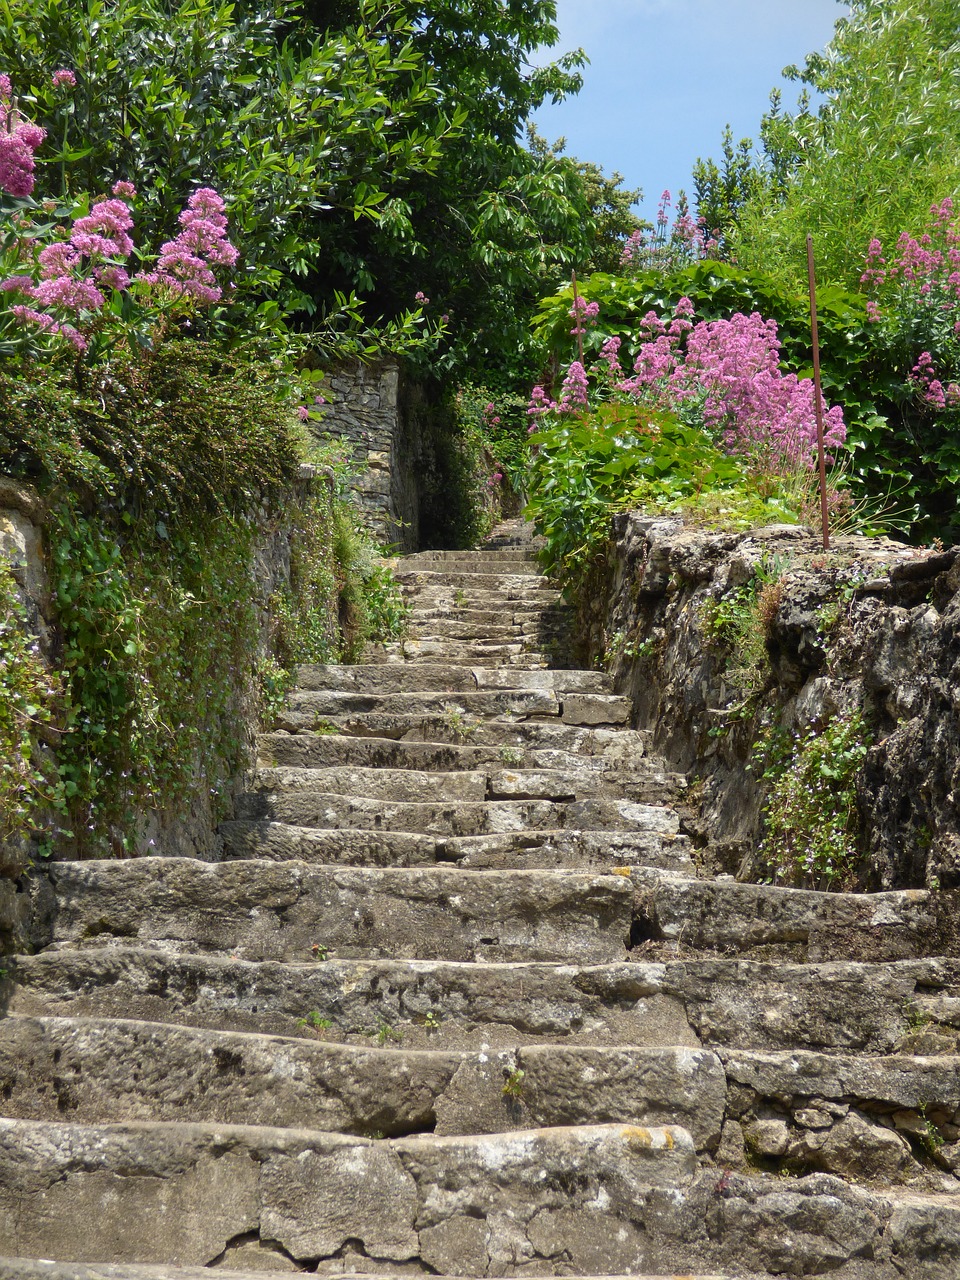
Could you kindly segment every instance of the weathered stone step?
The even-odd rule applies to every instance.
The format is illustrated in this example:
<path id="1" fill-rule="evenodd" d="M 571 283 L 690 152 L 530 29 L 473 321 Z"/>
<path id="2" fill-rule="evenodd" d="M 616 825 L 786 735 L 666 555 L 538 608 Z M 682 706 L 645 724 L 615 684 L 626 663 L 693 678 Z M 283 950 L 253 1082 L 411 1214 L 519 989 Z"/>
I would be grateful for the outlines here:
<path id="1" fill-rule="evenodd" d="M 548 662 L 547 655 L 533 648 L 533 641 L 515 640 L 501 643 L 464 643 L 449 640 L 408 638 L 401 641 L 367 646 L 364 652 L 364 662 L 392 665 L 403 663 L 434 663 L 441 661 L 449 665 L 476 666 L 498 666 L 545 667 Z"/>
<path id="2" fill-rule="evenodd" d="M 613 1275 L 719 1269 L 801 1275 L 825 1274 L 881 1280 L 945 1280 L 960 1267 L 960 1201 L 956 1196 L 862 1191 L 824 1174 L 791 1181 L 699 1170 L 691 1139 L 683 1129 L 613 1125 L 466 1137 L 421 1136 L 379 1141 L 296 1130 L 193 1124 L 76 1125 L 0 1120 L 0 1250 L 30 1255 L 91 1256 L 198 1266 L 232 1262 L 240 1251 L 268 1245 L 295 1262 L 328 1270 L 349 1254 L 402 1265 L 406 1274 L 480 1274 L 515 1269 L 518 1256 L 542 1275 L 601 1272 Z"/>
<path id="3" fill-rule="evenodd" d="M 33 1120 L 66 1120 L 82 1124 L 190 1118 L 192 1122 L 287 1127 L 379 1137 L 416 1133 L 473 1134 L 587 1124 L 680 1125 L 690 1132 L 698 1151 L 717 1147 L 725 1110 L 726 1077 L 718 1055 L 708 1050 L 534 1046 L 496 1052 L 406 1049 L 394 1028 L 370 1026 L 370 1048 L 324 1043 L 324 1027 L 295 1039 L 128 1020 L 13 1017 L 0 1020 L 0 1080 L 6 1117 Z"/>
<path id="4" fill-rule="evenodd" d="M 520 831 L 468 837 L 437 836 L 413 832 L 318 829 L 260 820 L 233 820 L 220 825 L 225 858 L 295 860 L 318 864 L 403 867 L 448 864 L 474 870 L 551 869 L 578 869 L 595 873 L 637 864 L 688 873 L 694 870 L 689 839 L 671 830 L 666 810 L 663 831 Z"/>
<path id="5" fill-rule="evenodd" d="M 460 564 L 471 565 L 486 561 L 511 565 L 537 566 L 536 556 L 533 550 L 518 546 L 494 549 L 486 547 L 476 550 L 425 550 L 412 553 L 392 563 L 416 566 L 443 566 Z"/>
<path id="6" fill-rule="evenodd" d="M 210 1280 L 211 1269 L 134 1263 L 81 1263 L 0 1257 L 0 1280 Z M 270 1271 L 224 1269 L 218 1266 L 215 1272 L 216 1280 L 276 1280 L 277 1271 L 275 1263 Z M 732 1280 L 731 1276 L 705 1275 L 666 1276 L 662 1273 L 655 1277 L 638 1275 L 617 1277 L 617 1280 Z M 375 1273 L 350 1271 L 351 1280 L 381 1280 L 391 1272 L 382 1270 Z M 568 1280 L 613 1280 L 613 1277 L 569 1277 Z M 767 1277 L 747 1276 L 745 1280 L 771 1280 Z M 255 1247 L 258 1252 L 269 1252 L 257 1242 Z M 452 1280 L 452 1277 L 436 1277 L 435 1280 Z M 296 1270 L 291 1263 L 285 1270 Z M 277 1259 L 285 1255 L 273 1254 Z"/>
<path id="7" fill-rule="evenodd" d="M 494 575 L 506 574 L 545 577 L 534 556 L 503 554 L 488 554 L 477 552 L 449 553 L 443 554 L 421 552 L 405 556 L 393 565 L 396 572 L 425 572 Z"/>
<path id="8" fill-rule="evenodd" d="M 684 1130 L 604 1126 L 461 1138 L 415 1137 L 383 1142 L 310 1131 L 196 1124 L 135 1123 L 93 1126 L 0 1120 L 0 1249 L 34 1255 L 99 1253 L 115 1259 L 206 1265 L 221 1259 L 229 1266 L 232 1241 L 273 1241 L 295 1261 L 312 1263 L 339 1255 L 348 1241 L 356 1241 L 365 1256 L 440 1271 L 460 1268 L 474 1254 L 480 1273 L 529 1225 L 535 1240 L 554 1213 L 596 1213 L 596 1228 L 612 1242 L 605 1252 L 615 1271 L 637 1270 L 641 1255 L 639 1234 L 630 1228 L 631 1196 L 691 1183 L 697 1164 L 692 1142 Z M 586 1208 L 602 1189 L 605 1211 Z M 618 1232 L 629 1237 L 629 1249 L 616 1243 Z M 479 1216 L 463 1218 L 465 1204 Z"/>
<path id="9" fill-rule="evenodd" d="M 657 806 L 611 798 L 563 800 L 535 799 L 474 801 L 453 799 L 417 802 L 374 798 L 304 789 L 249 793 L 239 796 L 234 809 L 239 818 L 249 820 L 267 819 L 295 826 L 376 831 L 422 832 L 426 834 L 460 836 L 557 829 L 594 830 L 663 831 L 664 810 Z"/>
<path id="10" fill-rule="evenodd" d="M 312 721 L 327 720 L 376 712 L 382 716 L 398 715 L 445 718 L 454 732 L 470 717 L 500 717 L 504 715 L 559 717 L 567 724 L 598 725 L 628 724 L 632 706 L 628 698 L 610 694 L 556 693 L 550 690 L 512 690 L 455 693 L 445 692 L 396 693 L 380 695 L 333 691 L 313 691 L 295 690 L 290 694 L 287 707 L 277 718 L 279 727 L 314 728 Z"/>
<path id="11" fill-rule="evenodd" d="M 694 880 L 637 868 L 633 876 L 644 897 L 645 932 L 650 939 L 695 950 L 812 961 L 849 958 L 888 961 L 933 955 L 960 955 L 960 915 L 957 892 L 909 890 L 867 894 L 834 893 L 737 883 L 731 880 Z"/>
<path id="12" fill-rule="evenodd" d="M 317 944 L 340 956 L 445 958 L 452 959 L 608 961 L 621 958 L 630 933 L 633 891 L 626 877 L 561 871 L 475 873 L 454 868 L 395 869 L 311 866 L 307 864 L 252 861 L 206 864 L 187 859 L 146 858 L 127 862 L 55 863 L 35 883 L 37 898 L 37 940 L 40 945 L 95 946 L 135 940 L 183 951 L 217 951 L 248 959 L 307 959 Z"/>
<path id="13" fill-rule="evenodd" d="M 490 767 L 480 770 L 451 770 L 430 772 L 406 768 L 347 766 L 317 767 L 276 766 L 260 768 L 256 778 L 257 792 L 271 795 L 307 791 L 401 802 L 434 803 L 535 799 L 562 801 L 620 796 L 634 800 L 634 790 L 628 777 L 595 769 L 545 769 Z M 645 788 L 639 780 L 637 790 L 644 789 L 646 796 L 659 790 L 660 778 L 655 775 Z"/>
<path id="14" fill-rule="evenodd" d="M 917 1021 L 926 1016 L 925 1002 L 960 998 L 960 961 L 926 960 L 888 964 L 767 964 L 738 960 L 628 961 L 607 965 L 485 964 L 433 961 L 328 959 L 319 940 L 302 963 L 254 962 L 223 956 L 180 953 L 126 944 L 83 950 L 56 950 L 9 960 L 3 996 L 10 1012 L 23 1014 L 131 1018 L 286 1035 L 303 1034 L 299 1022 L 312 1011 L 330 1021 L 329 1040 L 367 1044 L 366 1031 L 384 1024 L 402 1033 L 404 1046 L 428 1048 L 510 1048 L 539 1041 L 584 1045 L 710 1046 L 768 1051 L 804 1049 L 875 1056 L 906 1051 L 916 1055 Z M 960 1055 L 960 1030 L 924 1020 L 922 1035 L 938 1037 L 928 1053 Z"/>
<path id="15" fill-rule="evenodd" d="M 614 683 L 609 675 L 594 671 L 488 667 L 488 668 L 440 664 L 397 665 L 389 664 L 341 665 L 319 665 L 303 664 L 296 670 L 296 687 L 302 690 L 351 692 L 384 695 L 441 691 L 447 693 L 473 692 L 491 690 L 546 690 L 558 693 L 610 694 Z"/>
<path id="16" fill-rule="evenodd" d="M 931 1190 L 944 1188 L 944 1173 L 960 1178 L 960 1056 L 893 1056 L 877 1059 L 827 1055 L 798 1050 L 788 1053 L 759 1053 L 740 1050 L 720 1051 L 729 1087 L 726 1137 L 732 1155 L 734 1144 L 754 1158 L 797 1171 L 819 1170 L 859 1181 L 924 1182 Z"/>
<path id="17" fill-rule="evenodd" d="M 434 715 L 362 713 L 346 716 L 320 718 L 317 734 L 330 737 L 343 736 L 364 739 L 378 738 L 396 741 L 478 747 L 513 747 L 520 750 L 559 751 L 616 762 L 629 761 L 648 749 L 649 736 L 645 731 L 570 725 L 548 718 L 530 720 L 508 715 L 483 720 L 451 701 L 447 711 Z M 309 734 L 315 730 L 302 727 L 296 734 Z M 537 763 L 547 764 L 542 757 Z"/>
<path id="18" fill-rule="evenodd" d="M 599 745 L 606 754 L 591 755 L 576 751 L 578 746 L 596 746 L 573 734 L 569 735 L 569 749 L 530 747 L 505 743 L 484 745 L 475 741 L 477 733 L 469 733 L 467 743 L 406 741 L 389 738 L 361 738 L 339 734 L 306 732 L 298 734 L 281 732 L 261 735 L 258 745 L 260 758 L 265 767 L 326 768 L 352 766 L 416 769 L 432 772 L 479 769 L 492 765 L 498 767 L 557 769 L 612 774 L 618 767 L 627 775 L 654 773 L 665 785 L 669 784 L 661 762 L 646 755 L 645 743 L 637 735 L 623 734 L 627 741 Z"/>
<path id="19" fill-rule="evenodd" d="M 497 569 L 491 572 L 471 572 L 457 566 L 449 569 L 406 568 L 403 561 L 394 574 L 405 593 L 418 594 L 431 591 L 458 592 L 468 595 L 470 603 L 498 594 L 503 598 L 516 598 L 517 594 L 559 601 L 561 594 L 555 583 L 539 573 L 524 572 L 525 566 L 517 572 L 511 567 Z"/>

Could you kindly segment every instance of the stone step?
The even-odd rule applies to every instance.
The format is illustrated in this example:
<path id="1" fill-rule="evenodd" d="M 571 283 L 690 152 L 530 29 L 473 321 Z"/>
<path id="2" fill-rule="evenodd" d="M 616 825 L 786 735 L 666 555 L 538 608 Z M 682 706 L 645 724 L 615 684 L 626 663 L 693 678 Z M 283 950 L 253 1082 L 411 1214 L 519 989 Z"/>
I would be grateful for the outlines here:
<path id="1" fill-rule="evenodd" d="M 934 955 L 953 956 L 960 954 L 960 915 L 956 891 L 910 890 L 865 894 L 819 892 L 720 880 L 698 880 L 637 868 L 633 878 L 643 898 L 642 929 L 650 939 L 674 948 L 800 960 L 864 959 L 879 962 Z"/>
<path id="2" fill-rule="evenodd" d="M 455 732 L 468 719 L 503 715 L 557 717 L 565 723 L 590 726 L 628 724 L 632 711 L 630 699 L 612 694 L 555 693 L 551 690 L 532 689 L 519 691 L 501 690 L 456 693 L 442 692 L 399 693 L 378 695 L 347 692 L 294 690 L 290 695 L 286 709 L 277 716 L 277 728 L 314 728 L 316 722 L 375 712 L 382 716 L 396 715 L 445 718 Z"/>
<path id="3" fill-rule="evenodd" d="M 301 690 L 387 695 L 430 692 L 461 693 L 494 690 L 545 690 L 558 693 L 610 694 L 614 683 L 609 675 L 594 671 L 563 670 L 517 667 L 465 667 L 461 665 L 423 664 L 409 666 L 405 664 L 321 665 L 302 664 L 296 670 L 296 687 Z"/>
<path id="4" fill-rule="evenodd" d="M 661 807 L 630 800 L 591 798 L 566 801 L 543 799 L 472 801 L 455 799 L 416 802 L 365 797 L 306 789 L 245 793 L 238 797 L 234 810 L 240 820 L 269 820 L 295 826 L 362 831 L 418 832 L 436 835 L 467 836 L 556 829 L 616 831 L 663 831 L 665 810 Z M 472 775 L 442 775 L 461 779 Z"/>
<path id="5" fill-rule="evenodd" d="M 292 1038 L 176 1026 L 126 1019 L 31 1018 L 13 1015 L 0 1021 L 0 1080 L 6 1117 L 30 1120 L 67 1120 L 79 1124 L 179 1120 L 188 1114 L 192 1122 L 301 1128 L 374 1137 L 395 1137 L 412 1133 L 473 1134 L 593 1124 L 679 1125 L 689 1131 L 698 1151 L 716 1148 L 725 1111 L 726 1077 L 719 1058 L 711 1050 L 529 1046 L 495 1052 L 406 1049 L 398 1032 L 384 1024 L 369 1028 L 369 1048 L 324 1043 L 325 1029 L 305 1020 L 304 1035 Z"/>
<path id="6" fill-rule="evenodd" d="M 508 743 L 485 745 L 463 745 L 459 743 L 406 741 L 387 738 L 365 738 L 339 734 L 279 732 L 260 736 L 259 745 L 260 768 L 290 767 L 295 769 L 350 767 L 419 770 L 431 773 L 512 768 L 527 770 L 553 770 L 593 780 L 597 785 L 619 785 L 634 798 L 671 800 L 687 791 L 685 777 L 667 772 L 661 760 L 645 755 L 645 743 L 633 735 L 623 734 L 627 741 L 600 745 L 596 741 L 583 744 L 601 750 L 597 755 L 578 754 L 574 751 L 525 747 Z"/>
<path id="7" fill-rule="evenodd" d="M 564 801 L 602 797 L 622 797 L 633 801 L 636 793 L 630 779 L 621 773 L 608 775 L 605 771 L 590 768 L 574 770 L 491 767 L 481 770 L 451 770 L 431 772 L 406 768 L 347 766 L 320 767 L 264 766 L 256 773 L 257 794 L 276 795 L 307 791 L 401 802 L 435 803 L 533 799 Z M 655 775 L 645 786 L 639 778 L 636 790 L 657 794 L 660 779 Z"/>
<path id="8" fill-rule="evenodd" d="M 390 664 L 409 663 L 413 664 L 443 662 L 449 665 L 472 666 L 496 666 L 546 667 L 549 660 L 545 654 L 533 648 L 533 640 L 482 644 L 465 644 L 454 641 L 428 638 L 423 640 L 408 638 L 401 641 L 366 646 L 363 656 L 364 662 Z"/>
<path id="9" fill-rule="evenodd" d="M 460 592 L 466 597 L 469 592 L 469 602 L 473 605 L 475 601 L 497 594 L 504 598 L 516 598 L 515 592 L 531 597 L 536 596 L 559 600 L 561 594 L 555 583 L 540 573 L 525 572 L 526 566 L 517 571 L 510 567 L 497 569 L 491 572 L 478 572 L 466 571 L 459 566 L 448 569 L 408 568 L 402 563 L 395 573 L 395 578 L 405 592 L 420 593 L 427 591 Z"/>
<path id="10" fill-rule="evenodd" d="M 359 738 L 340 734 L 279 732 L 261 735 L 258 742 L 259 757 L 264 767 L 325 768 L 352 766 L 379 768 L 415 769 L 431 772 L 463 770 L 468 771 L 489 767 L 537 768 L 612 774 L 618 770 L 629 776 L 651 773 L 666 785 L 670 783 L 661 761 L 647 756 L 645 742 L 637 734 L 617 734 L 614 742 L 601 744 L 602 755 L 585 754 L 575 748 L 595 745 L 584 741 L 586 733 L 568 735 L 569 750 L 505 743 L 484 745 L 475 741 L 476 733 L 470 734 L 466 744 L 447 741 L 406 741 L 389 738 Z M 678 780 L 681 775 L 668 775 Z"/>
<path id="11" fill-rule="evenodd" d="M 452 572 L 460 574 L 499 575 L 506 574 L 545 577 L 535 558 L 525 555 L 471 553 L 448 553 L 441 557 L 434 553 L 413 553 L 394 563 L 395 571 L 405 572 L 416 571 L 434 572 L 443 574 Z"/>
<path id="12" fill-rule="evenodd" d="M 568 623 L 573 615 L 570 607 L 562 603 L 552 604 L 537 600 L 528 604 L 497 597 L 490 605 L 480 608 L 474 603 L 458 604 L 448 595 L 435 602 L 423 601 L 412 606 L 410 626 L 422 627 L 433 621 L 455 621 L 475 627 L 480 634 L 468 638 L 479 640 L 487 627 L 522 627 L 526 625 L 555 623 L 559 626 Z"/>
<path id="13" fill-rule="evenodd" d="M 352 737 L 359 741 L 372 739 L 460 746 L 500 748 L 505 745 L 524 751 L 563 752 L 612 762 L 629 761 L 650 748 L 647 731 L 568 725 L 551 718 L 529 719 L 507 715 L 491 719 L 482 719 L 466 712 L 458 703 L 450 702 L 447 711 L 435 715 L 362 713 L 333 718 L 321 716 L 318 730 L 304 728 L 296 731 L 297 736 L 315 733 L 322 737 Z M 548 760 L 541 756 L 536 763 L 547 765 Z M 554 756 L 554 763 L 559 767 L 563 762 Z M 289 735 L 291 730 L 280 730 Z"/>
<path id="14" fill-rule="evenodd" d="M 562 871 L 491 871 L 481 875 L 451 867 L 407 868 L 318 867 L 294 862 L 250 861 L 211 864 L 176 858 L 146 858 L 125 862 L 56 863 L 47 868 L 49 883 L 36 879 L 36 940 L 40 945 L 97 946 L 134 941 L 162 945 L 173 951 L 219 952 L 249 959 L 291 960 L 311 957 L 314 945 L 344 957 L 412 957 L 453 959 L 607 961 L 623 958 L 631 927 L 633 890 L 627 877 Z"/>
<path id="15" fill-rule="evenodd" d="M 134 1263 L 83 1263 L 0 1257 L 0 1280 L 210 1280 L 211 1269 Z M 216 1280 L 276 1280 L 278 1263 L 274 1259 L 285 1260 L 285 1256 L 256 1241 L 251 1241 L 247 1250 L 256 1254 L 268 1254 L 271 1270 L 224 1270 L 218 1265 L 215 1272 Z M 665 1276 L 662 1272 L 657 1276 L 640 1276 L 618 1277 L 617 1280 L 733 1280 L 732 1276 L 706 1275 Z M 350 1271 L 351 1280 L 383 1280 L 391 1271 L 380 1270 L 374 1273 Z M 612 1277 L 581 1277 L 568 1280 L 613 1280 Z M 283 1270 L 302 1274 L 291 1261 Z M 769 1276 L 747 1276 L 745 1280 L 773 1280 Z M 452 1280 L 452 1277 L 435 1277 L 435 1280 Z"/>
<path id="16" fill-rule="evenodd" d="M 721 1050 L 727 1084 L 727 1144 L 732 1153 L 738 1146 L 748 1158 L 793 1171 L 822 1171 L 860 1182 L 908 1183 L 938 1190 L 946 1186 L 944 1175 L 960 1178 L 960 1056 L 894 1056 L 878 1059 L 828 1055 L 799 1050 L 776 1053 Z"/>
<path id="17" fill-rule="evenodd" d="M 691 1138 L 681 1127 L 592 1126 L 461 1137 L 414 1136 L 380 1141 L 300 1130 L 205 1124 L 133 1123 L 95 1126 L 0 1120 L 0 1250 L 34 1256 L 89 1257 L 207 1267 L 267 1245 L 287 1260 L 327 1271 L 360 1254 L 413 1275 L 515 1271 L 519 1257 L 539 1275 L 669 1273 L 726 1269 L 781 1274 L 940 1280 L 960 1268 L 960 1200 L 955 1196 L 855 1189 L 826 1174 L 789 1181 L 699 1167 Z"/>
<path id="18" fill-rule="evenodd" d="M 28 1015 L 128 1018 L 291 1036 L 302 1034 L 301 1020 L 313 1011 L 330 1022 L 328 1041 L 367 1044 L 369 1028 L 386 1025 L 402 1033 L 404 1047 L 500 1049 L 541 1042 L 592 1046 L 713 1047 L 767 1052 L 808 1050 L 873 1057 L 901 1053 L 960 1054 L 960 1029 L 932 1020 L 931 1005 L 960 999 L 960 961 L 924 960 L 887 964 L 828 963 L 803 965 L 723 959 L 656 962 L 631 960 L 611 964 L 473 963 L 412 960 L 329 960 L 319 938 L 298 963 L 258 962 L 118 942 L 110 947 L 53 951 L 7 959 L 3 994 L 8 1012 Z"/>
<path id="19" fill-rule="evenodd" d="M 532 566 L 534 571 L 538 571 L 535 553 L 529 549 L 520 547 L 492 549 L 484 547 L 478 550 L 429 550 L 416 552 L 405 556 L 400 560 L 392 561 L 394 565 L 402 564 L 417 567 L 443 567 L 462 564 L 468 567 L 480 563 L 487 563 L 525 566 Z"/>
<path id="20" fill-rule="evenodd" d="M 433 615 L 414 613 L 408 622 L 405 634 L 409 640 L 442 644 L 450 642 L 481 645 L 523 643 L 541 650 L 566 642 L 569 628 L 565 621 L 555 621 L 536 615 L 511 617 L 501 611 L 500 616 L 481 625 L 446 612 Z"/>
<path id="21" fill-rule="evenodd" d="M 930 1190 L 944 1187 L 944 1173 L 960 1175 L 960 1057 L 893 1057 L 874 1061 L 800 1051 L 772 1053 L 674 1048 L 529 1046 L 493 1051 L 407 1049 L 402 1030 L 385 1023 L 370 1025 L 366 1047 L 327 1043 L 325 1021 L 314 1011 L 297 1039 L 122 1019 L 7 1016 L 0 1024 L 0 1079 L 5 1113 L 9 1118 L 97 1123 L 177 1120 L 189 1113 L 192 1122 L 292 1127 L 379 1137 L 416 1133 L 469 1134 L 587 1124 L 679 1125 L 689 1131 L 698 1151 L 716 1151 L 726 1121 L 752 1156 L 802 1169 L 891 1183 L 922 1178 Z"/>
<path id="22" fill-rule="evenodd" d="M 525 869 L 576 869 L 595 873 L 637 864 L 688 874 L 694 870 L 690 840 L 665 828 L 661 831 L 524 831 L 478 836 L 456 837 L 392 831 L 321 830 L 262 820 L 234 820 L 220 824 L 224 859 L 263 859 L 303 861 L 314 864 L 403 867 L 448 864 L 479 871 Z"/>

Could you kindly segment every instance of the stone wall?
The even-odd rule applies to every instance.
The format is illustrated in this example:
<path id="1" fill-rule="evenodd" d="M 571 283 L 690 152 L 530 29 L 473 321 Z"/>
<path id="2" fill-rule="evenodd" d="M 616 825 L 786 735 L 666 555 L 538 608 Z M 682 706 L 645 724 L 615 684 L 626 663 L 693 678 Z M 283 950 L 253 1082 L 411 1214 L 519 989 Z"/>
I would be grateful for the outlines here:
<path id="1" fill-rule="evenodd" d="M 30 632 L 37 637 L 41 652 L 50 666 L 56 667 L 60 647 L 56 609 L 49 592 L 44 531 L 47 506 L 32 488 L 0 475 L 0 553 L 11 563 L 25 608 Z M 221 856 L 222 842 L 216 831 L 224 802 L 231 807 L 233 799 L 249 782 L 242 774 L 229 782 L 230 795 L 224 798 L 209 796 L 178 804 L 174 798 L 166 808 L 142 813 L 136 836 L 137 854 L 157 853 L 215 861 Z M 290 577 L 291 541 L 294 535 L 290 500 L 304 496 L 315 485 L 330 495 L 330 480 L 311 467 L 302 467 L 301 476 L 284 500 L 258 506 L 251 514 L 258 532 L 253 549 L 252 576 L 263 651 L 267 650 L 271 597 Z M 17 883 L 32 854 L 26 840 L 0 842 L 0 954 L 16 941 L 27 903 Z M 258 727 L 246 682 L 237 680 L 235 695 L 251 764 Z M 52 857 L 69 856 L 69 850 L 56 848 Z"/>
<path id="2" fill-rule="evenodd" d="M 656 746 L 674 766 L 701 782 L 686 820 L 694 834 L 710 838 L 720 869 L 749 877 L 759 873 L 751 858 L 759 830 L 763 788 L 747 767 L 765 721 L 799 733 L 821 727 L 839 712 L 862 711 L 874 741 L 857 781 L 862 845 L 861 884 L 868 888 L 960 886 L 960 549 L 922 551 L 883 539 L 838 537 L 827 555 L 808 531 L 779 525 L 745 534 L 707 532 L 683 526 L 682 521 L 625 514 L 615 517 L 605 568 L 598 571 L 580 603 L 580 660 L 605 654 L 619 690 L 634 696 L 640 726 L 653 730 Z M 716 643 L 704 621 L 716 604 L 731 603 L 762 561 L 780 582 L 764 627 L 763 661 L 751 689 L 732 676 L 737 658 Z"/>
<path id="3" fill-rule="evenodd" d="M 354 487 L 368 528 L 382 545 L 395 545 L 402 551 L 416 550 L 419 545 L 419 487 L 418 482 L 419 438 L 416 416 L 401 409 L 401 371 L 396 360 L 390 357 L 366 362 L 355 360 L 335 365 L 327 374 L 323 389 L 329 404 L 318 430 L 344 441 L 350 448 L 358 473 Z"/>

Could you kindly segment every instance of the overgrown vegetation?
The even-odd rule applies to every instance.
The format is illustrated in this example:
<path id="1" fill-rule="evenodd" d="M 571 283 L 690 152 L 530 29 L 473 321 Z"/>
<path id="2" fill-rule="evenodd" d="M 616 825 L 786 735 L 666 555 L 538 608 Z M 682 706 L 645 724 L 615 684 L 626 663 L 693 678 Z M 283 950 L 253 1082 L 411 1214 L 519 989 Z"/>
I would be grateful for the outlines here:
<path id="1" fill-rule="evenodd" d="M 871 744 L 870 732 L 859 711 L 836 715 L 825 725 L 791 735 L 779 729 L 769 733 L 757 748 L 755 758 L 770 789 L 763 808 L 764 836 L 760 851 L 775 881 L 800 887 L 822 889 L 848 889 L 854 884 L 859 857 L 856 840 L 859 826 L 855 781 Z"/>

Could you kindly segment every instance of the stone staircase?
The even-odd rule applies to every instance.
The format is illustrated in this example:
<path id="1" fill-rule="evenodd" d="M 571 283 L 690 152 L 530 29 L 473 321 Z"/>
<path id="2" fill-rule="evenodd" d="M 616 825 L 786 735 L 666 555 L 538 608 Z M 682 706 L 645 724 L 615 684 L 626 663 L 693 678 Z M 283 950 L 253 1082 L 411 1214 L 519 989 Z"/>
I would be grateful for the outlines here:
<path id="1" fill-rule="evenodd" d="M 656 759 L 604 675 L 547 665 L 562 655 L 566 613 L 520 536 L 510 529 L 476 553 L 428 552 L 406 558 L 399 576 L 412 609 L 410 638 L 356 667 L 306 667 L 274 732 L 264 735 L 257 785 L 225 828 L 222 863 L 170 859 L 52 864 L 34 883 L 36 952 L 7 962 L 0 1044 L 0 1280 L 186 1280 L 209 1274 L 264 1280 L 282 1273 L 473 1276 L 836 1277 L 840 1280 L 956 1280 L 960 1266 L 960 976 L 955 929 L 932 894 L 829 895 L 703 879 L 676 810 L 685 784 Z"/>

